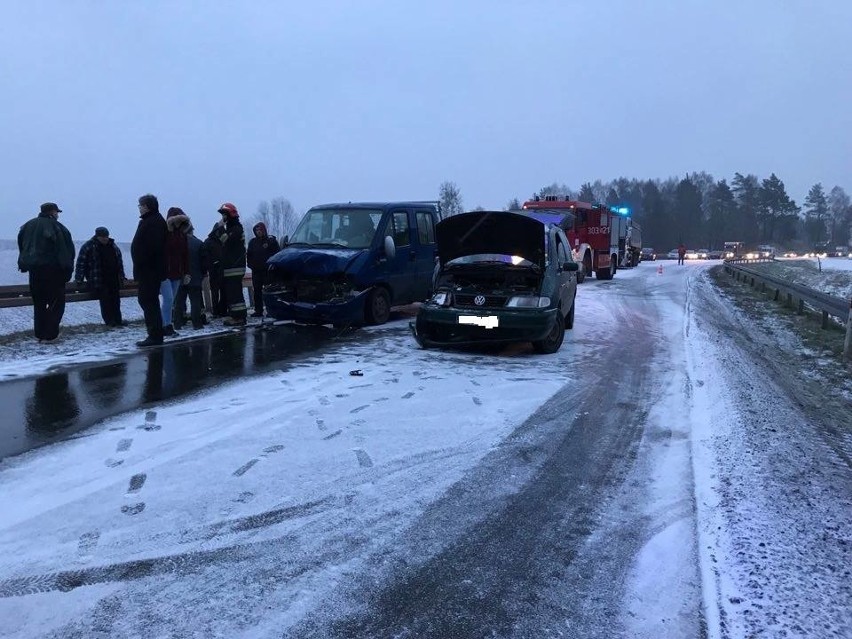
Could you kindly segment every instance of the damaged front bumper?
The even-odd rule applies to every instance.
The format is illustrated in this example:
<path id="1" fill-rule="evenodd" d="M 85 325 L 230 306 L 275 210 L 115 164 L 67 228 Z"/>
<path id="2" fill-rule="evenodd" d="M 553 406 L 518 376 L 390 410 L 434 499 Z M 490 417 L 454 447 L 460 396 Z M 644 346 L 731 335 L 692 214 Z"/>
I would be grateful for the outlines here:
<path id="1" fill-rule="evenodd" d="M 269 315 L 277 320 L 286 320 L 304 323 L 321 324 L 359 324 L 364 322 L 365 304 L 371 289 L 367 289 L 340 301 L 326 301 L 310 302 L 285 299 L 285 294 L 279 291 L 270 291 L 263 294 L 265 306 Z"/>

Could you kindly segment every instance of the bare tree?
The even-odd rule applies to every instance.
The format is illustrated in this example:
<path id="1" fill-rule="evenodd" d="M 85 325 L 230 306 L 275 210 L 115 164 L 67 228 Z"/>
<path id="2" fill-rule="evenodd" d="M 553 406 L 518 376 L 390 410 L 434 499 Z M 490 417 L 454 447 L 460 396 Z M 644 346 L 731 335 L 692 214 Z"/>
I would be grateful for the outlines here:
<path id="1" fill-rule="evenodd" d="M 518 198 L 514 197 L 506 204 L 505 210 L 510 211 L 516 211 L 521 210 L 522 205 Z"/>
<path id="2" fill-rule="evenodd" d="M 269 201 L 261 201 L 258 205 L 257 213 L 252 223 L 252 226 L 258 222 L 262 222 L 266 226 L 268 234 L 276 236 L 280 241 L 286 236 L 290 236 L 299 222 L 299 218 L 289 200 L 282 196 L 278 196 Z"/>
<path id="3" fill-rule="evenodd" d="M 445 181 L 440 185 L 439 194 L 439 198 L 443 213 L 447 217 L 463 212 L 463 203 L 460 191 L 456 184 L 450 181 Z"/>

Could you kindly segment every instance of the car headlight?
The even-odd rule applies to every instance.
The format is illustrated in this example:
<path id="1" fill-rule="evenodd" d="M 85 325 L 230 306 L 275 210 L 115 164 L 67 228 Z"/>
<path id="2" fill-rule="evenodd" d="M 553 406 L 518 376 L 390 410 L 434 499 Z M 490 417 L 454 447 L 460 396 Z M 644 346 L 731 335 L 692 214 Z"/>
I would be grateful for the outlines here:
<path id="1" fill-rule="evenodd" d="M 510 298 L 506 306 L 508 307 L 521 308 L 545 308 L 549 306 L 551 302 L 550 297 L 528 296 L 515 296 Z"/>
<path id="2" fill-rule="evenodd" d="M 433 296 L 431 301 L 436 304 L 442 306 L 449 306 L 450 302 L 450 294 L 446 292 L 438 292 Z"/>

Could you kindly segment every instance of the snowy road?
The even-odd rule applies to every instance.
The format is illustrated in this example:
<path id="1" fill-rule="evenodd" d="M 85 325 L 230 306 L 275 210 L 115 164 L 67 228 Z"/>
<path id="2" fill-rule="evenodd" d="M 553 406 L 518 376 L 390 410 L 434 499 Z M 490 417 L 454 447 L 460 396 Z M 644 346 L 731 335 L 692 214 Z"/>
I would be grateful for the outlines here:
<path id="1" fill-rule="evenodd" d="M 576 323 L 559 354 L 541 357 L 520 346 L 500 353 L 420 351 L 404 326 L 391 326 L 248 380 L 226 383 L 189 398 L 115 416 L 86 431 L 87 436 L 7 459 L 0 467 L 0 635 L 18 637 L 651 637 L 656 638 L 770 636 L 842 636 L 852 625 L 849 571 L 852 538 L 849 414 L 820 400 L 819 389 L 800 390 L 763 356 L 766 347 L 714 292 L 704 265 L 666 266 L 662 275 L 649 265 L 580 286 Z"/>

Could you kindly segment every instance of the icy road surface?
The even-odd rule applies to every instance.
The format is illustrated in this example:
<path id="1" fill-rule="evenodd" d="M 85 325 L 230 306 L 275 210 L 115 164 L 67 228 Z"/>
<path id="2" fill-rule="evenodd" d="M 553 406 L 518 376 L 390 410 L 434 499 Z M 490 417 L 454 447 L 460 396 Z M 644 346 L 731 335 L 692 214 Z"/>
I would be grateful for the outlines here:
<path id="1" fill-rule="evenodd" d="M 114 417 L 88 431 L 88 436 L 6 459 L 0 466 L 0 634 L 15 637 L 648 637 L 849 637 L 852 524 L 849 417 L 774 366 L 746 322 L 715 294 L 703 265 L 665 265 L 661 275 L 653 264 L 618 273 L 614 281 L 581 284 L 575 325 L 559 354 L 539 357 L 523 346 L 498 353 L 419 351 L 403 325 L 374 330 L 367 341 L 342 344 L 274 373 L 216 387 L 192 398 Z"/>

